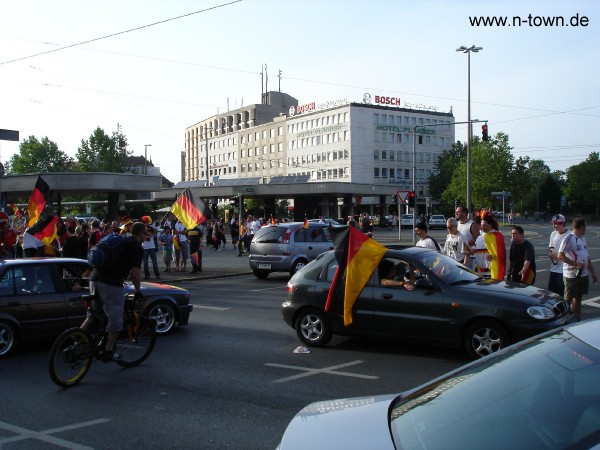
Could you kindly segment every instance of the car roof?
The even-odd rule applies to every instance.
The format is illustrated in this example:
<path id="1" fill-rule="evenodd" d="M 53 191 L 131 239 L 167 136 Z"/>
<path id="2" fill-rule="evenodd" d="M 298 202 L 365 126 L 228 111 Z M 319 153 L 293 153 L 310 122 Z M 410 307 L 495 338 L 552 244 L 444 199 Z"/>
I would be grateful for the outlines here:
<path id="1" fill-rule="evenodd" d="M 19 265 L 19 266 L 24 265 L 26 266 L 31 265 L 49 264 L 68 263 L 72 264 L 77 263 L 84 264 L 91 267 L 91 265 L 85 260 L 74 258 L 52 257 L 32 257 L 34 258 L 20 259 L 0 260 L 0 267 L 7 267 Z"/>

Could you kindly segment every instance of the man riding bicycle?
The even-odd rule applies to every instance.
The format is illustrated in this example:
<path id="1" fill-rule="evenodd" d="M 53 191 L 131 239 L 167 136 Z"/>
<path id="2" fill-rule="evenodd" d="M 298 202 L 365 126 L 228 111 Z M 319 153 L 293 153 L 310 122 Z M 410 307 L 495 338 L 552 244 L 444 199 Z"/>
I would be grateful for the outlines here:
<path id="1" fill-rule="evenodd" d="M 108 362 L 119 359 L 120 355 L 113 351 L 120 332 L 123 328 L 123 315 L 125 296 L 123 281 L 129 276 L 135 289 L 134 300 L 138 301 L 142 299 L 140 287 L 140 272 L 143 256 L 142 244 L 147 236 L 146 224 L 137 221 L 131 228 L 131 236 L 126 238 L 127 239 L 118 262 L 115 267 L 108 269 L 94 268 L 90 277 L 90 293 L 96 297 L 93 308 L 102 310 L 107 317 L 106 331 L 108 336 L 105 345 L 105 350 L 102 356 L 102 362 Z M 87 329 L 93 326 L 94 319 L 89 317 L 82 324 L 81 329 Z"/>

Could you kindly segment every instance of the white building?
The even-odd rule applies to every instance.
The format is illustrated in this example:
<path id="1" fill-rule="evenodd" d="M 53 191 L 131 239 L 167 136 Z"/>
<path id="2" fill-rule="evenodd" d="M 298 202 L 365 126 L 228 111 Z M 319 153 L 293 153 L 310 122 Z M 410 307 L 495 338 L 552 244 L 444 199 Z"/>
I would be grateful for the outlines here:
<path id="1" fill-rule="evenodd" d="M 427 183 L 440 153 L 450 148 L 454 142 L 454 117 L 452 113 L 402 107 L 400 98 L 366 95 L 362 102 L 353 102 L 343 99 L 321 103 L 313 102 L 299 105 L 297 100 L 285 93 L 269 92 L 263 96 L 263 104 L 250 106 L 208 118 L 186 129 L 185 156 L 185 181 L 205 180 L 212 185 L 217 179 L 242 178 L 257 178 L 266 185 L 273 176 L 308 175 L 308 183 L 329 181 L 397 186 L 397 190 L 411 190 L 413 174 L 413 131 L 416 127 L 416 184 L 419 198 L 429 195 Z M 208 145 L 208 161 L 205 153 Z"/>

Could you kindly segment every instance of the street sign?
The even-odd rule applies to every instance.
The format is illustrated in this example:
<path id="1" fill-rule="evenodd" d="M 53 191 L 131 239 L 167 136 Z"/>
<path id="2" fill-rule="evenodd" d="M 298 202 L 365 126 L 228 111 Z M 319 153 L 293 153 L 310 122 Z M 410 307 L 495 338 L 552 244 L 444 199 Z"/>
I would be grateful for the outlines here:
<path id="1" fill-rule="evenodd" d="M 509 197 L 511 196 L 511 192 L 509 191 L 500 191 L 498 192 L 491 192 L 491 195 L 495 196 L 504 197 Z"/>
<path id="2" fill-rule="evenodd" d="M 406 201 L 410 192 L 411 191 L 396 191 L 396 195 L 397 195 L 401 203 L 406 203 Z"/>

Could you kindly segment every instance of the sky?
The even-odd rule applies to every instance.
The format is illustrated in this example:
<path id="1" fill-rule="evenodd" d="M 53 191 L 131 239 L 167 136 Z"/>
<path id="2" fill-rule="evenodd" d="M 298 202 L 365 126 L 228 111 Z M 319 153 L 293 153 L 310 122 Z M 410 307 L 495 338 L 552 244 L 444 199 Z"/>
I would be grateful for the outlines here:
<path id="1" fill-rule="evenodd" d="M 470 57 L 471 119 L 488 120 L 489 133 L 507 132 L 514 155 L 544 160 L 551 170 L 564 170 L 585 160 L 591 152 L 600 151 L 600 136 L 593 131 L 600 128 L 600 3 L 596 1 L 516 1 L 294 0 L 56 0 L 23 0 L 18 2 L 0 1 L 0 129 L 19 130 L 21 142 L 31 136 L 53 140 L 61 150 L 74 158 L 78 148 L 99 126 L 110 136 L 120 125 L 133 155 L 146 155 L 171 182 L 181 181 L 180 152 L 184 150 L 184 129 L 213 115 L 261 101 L 261 71 L 268 73 L 268 90 L 280 90 L 298 99 L 300 104 L 339 99 L 361 102 L 364 92 L 401 98 L 405 103 L 433 106 L 443 112 L 453 111 L 456 121 L 467 121 L 468 56 L 455 50 L 462 45 L 484 47 Z M 469 17 L 479 17 L 522 18 L 521 26 L 472 26 Z M 0 141 L 0 161 L 6 163 L 19 149 L 19 142 Z M 467 141 L 466 125 L 456 125 L 456 140 Z M 541 20 L 561 17 L 567 26 L 542 25 Z M 474 134 L 480 135 L 480 127 L 474 124 Z"/>

